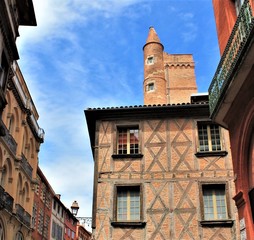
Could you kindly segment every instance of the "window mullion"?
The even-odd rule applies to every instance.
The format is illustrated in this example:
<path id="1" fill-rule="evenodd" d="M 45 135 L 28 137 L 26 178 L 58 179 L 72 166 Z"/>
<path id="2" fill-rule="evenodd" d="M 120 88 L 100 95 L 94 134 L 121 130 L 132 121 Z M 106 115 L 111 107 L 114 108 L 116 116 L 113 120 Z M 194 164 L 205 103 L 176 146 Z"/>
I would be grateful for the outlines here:
<path id="1" fill-rule="evenodd" d="M 218 219 L 217 202 L 216 201 L 216 193 L 214 189 L 212 192 L 213 203 L 214 215 L 215 219 Z"/>
<path id="2" fill-rule="evenodd" d="M 207 125 L 208 142 L 209 150 L 210 151 L 212 151 L 212 143 L 211 132 L 210 125 Z"/>
<path id="3" fill-rule="evenodd" d="M 127 220 L 130 220 L 130 191 L 127 191 Z"/>
<path id="4" fill-rule="evenodd" d="M 130 154 L 130 129 L 128 129 L 127 132 L 127 154 Z"/>

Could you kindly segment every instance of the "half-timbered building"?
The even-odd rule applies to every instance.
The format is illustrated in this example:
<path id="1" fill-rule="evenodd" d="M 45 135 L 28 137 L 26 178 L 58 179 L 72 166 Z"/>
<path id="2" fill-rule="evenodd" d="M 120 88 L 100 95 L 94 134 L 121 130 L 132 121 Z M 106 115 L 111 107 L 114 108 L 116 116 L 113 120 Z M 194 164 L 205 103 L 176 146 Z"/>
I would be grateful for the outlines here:
<path id="1" fill-rule="evenodd" d="M 236 209 L 232 198 L 235 194 L 234 187 L 234 176 L 232 166 L 228 132 L 210 120 L 208 95 L 197 93 L 194 69 L 194 62 L 191 54 L 170 54 L 163 52 L 163 47 L 154 29 L 150 28 L 147 40 L 144 49 L 144 105 L 121 107 L 95 108 L 85 110 L 94 162 L 94 186 L 93 219 L 92 227 L 94 239 L 138 239 L 161 239 L 177 239 L 181 240 L 194 239 L 238 239 L 239 235 L 236 221 Z"/>

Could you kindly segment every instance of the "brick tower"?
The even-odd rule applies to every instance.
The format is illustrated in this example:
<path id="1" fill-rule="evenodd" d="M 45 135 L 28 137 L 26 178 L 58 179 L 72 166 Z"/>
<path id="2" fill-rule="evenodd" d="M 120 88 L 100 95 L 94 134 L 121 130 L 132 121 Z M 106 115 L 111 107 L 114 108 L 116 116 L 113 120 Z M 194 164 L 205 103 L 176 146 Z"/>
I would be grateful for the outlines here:
<path id="1" fill-rule="evenodd" d="M 163 55 L 164 46 L 161 43 L 158 36 L 153 27 L 150 27 L 148 37 L 145 44 L 143 48 L 144 54 L 144 83 L 143 81 L 144 89 L 144 104 L 163 104 L 167 102 L 166 93 L 166 82 L 164 70 Z"/>
<path id="2" fill-rule="evenodd" d="M 192 54 L 169 54 L 163 51 L 164 47 L 161 43 L 157 34 L 154 28 L 150 26 L 148 37 L 146 43 L 143 48 L 144 54 L 144 80 L 143 84 L 144 98 L 144 105 L 155 104 L 162 104 L 183 103 L 190 102 L 190 95 L 197 92 L 196 80 L 195 75 L 195 65 L 193 59 Z"/>

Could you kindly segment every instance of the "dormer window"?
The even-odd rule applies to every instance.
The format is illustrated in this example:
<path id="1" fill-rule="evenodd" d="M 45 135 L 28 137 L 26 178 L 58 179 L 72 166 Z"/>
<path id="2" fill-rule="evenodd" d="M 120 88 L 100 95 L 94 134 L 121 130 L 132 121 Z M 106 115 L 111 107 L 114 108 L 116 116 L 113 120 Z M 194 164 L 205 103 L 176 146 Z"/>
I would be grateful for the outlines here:
<path id="1" fill-rule="evenodd" d="M 154 63 L 154 57 L 153 56 L 149 56 L 147 59 L 147 65 L 155 64 Z"/>

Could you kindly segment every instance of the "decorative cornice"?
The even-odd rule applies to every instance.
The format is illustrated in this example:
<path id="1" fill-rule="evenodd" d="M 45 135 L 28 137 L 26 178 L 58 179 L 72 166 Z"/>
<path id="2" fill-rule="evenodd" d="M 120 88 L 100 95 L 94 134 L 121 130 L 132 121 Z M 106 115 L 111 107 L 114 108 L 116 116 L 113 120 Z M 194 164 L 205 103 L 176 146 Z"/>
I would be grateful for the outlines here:
<path id="1" fill-rule="evenodd" d="M 183 68 L 181 67 L 188 68 L 194 68 L 195 66 L 196 65 L 192 62 L 171 62 L 173 63 L 168 62 L 170 63 L 165 63 L 165 67 L 176 68 Z"/>

